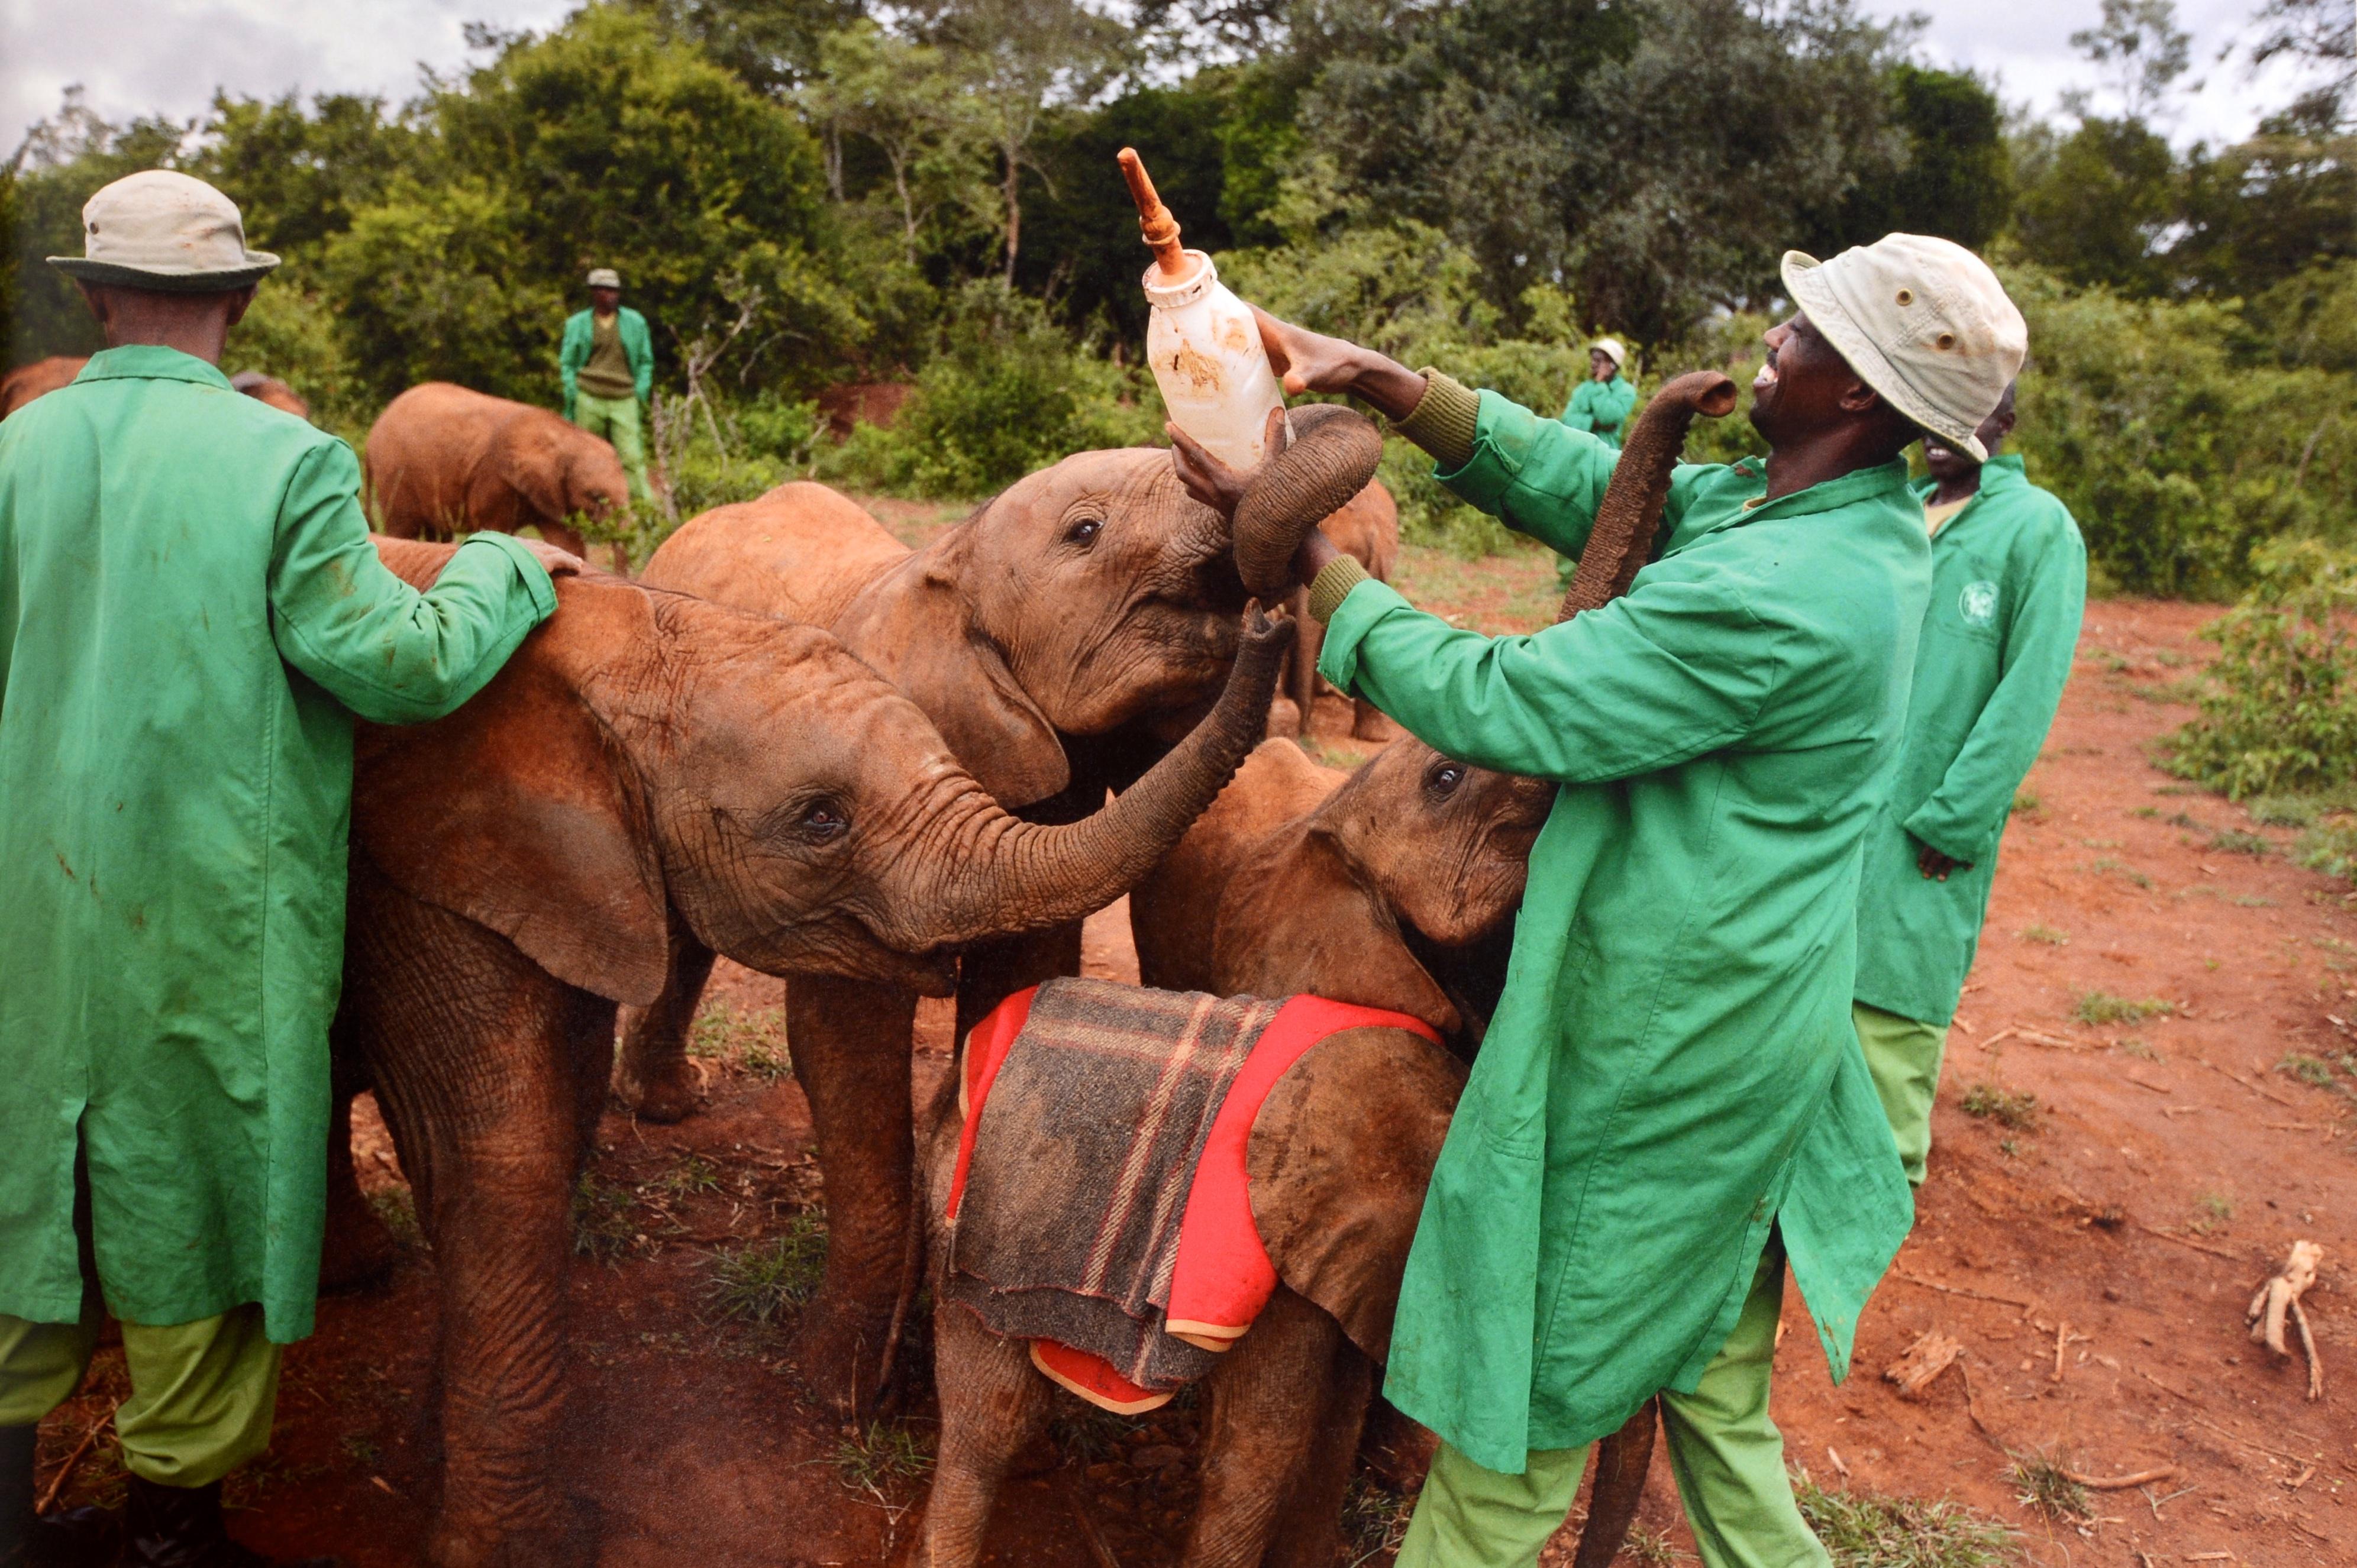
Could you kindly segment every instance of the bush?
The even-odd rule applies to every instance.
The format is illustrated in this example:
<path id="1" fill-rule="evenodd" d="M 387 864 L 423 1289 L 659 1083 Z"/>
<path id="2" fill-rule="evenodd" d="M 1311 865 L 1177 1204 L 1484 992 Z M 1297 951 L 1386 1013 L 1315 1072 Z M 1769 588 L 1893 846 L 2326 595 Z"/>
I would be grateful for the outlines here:
<path id="1" fill-rule="evenodd" d="M 1036 469 L 1083 450 L 1157 443 L 1164 420 L 1159 396 L 1145 371 L 1114 365 L 1051 323 L 1040 303 L 987 281 L 969 285 L 952 303 L 939 350 L 917 377 L 915 388 L 890 431 L 863 424 L 841 446 L 821 456 L 821 472 L 829 478 L 885 491 L 931 496 L 977 497 L 993 493 Z"/>
<path id="2" fill-rule="evenodd" d="M 2304 540 L 2270 548 L 2255 557 L 2260 580 L 2240 603 L 2201 632 L 2221 647 L 2195 700 L 2201 714 L 2172 737 L 2166 763 L 2172 770 L 2238 800 L 2254 795 L 2331 790 L 2357 777 L 2357 554 Z"/>

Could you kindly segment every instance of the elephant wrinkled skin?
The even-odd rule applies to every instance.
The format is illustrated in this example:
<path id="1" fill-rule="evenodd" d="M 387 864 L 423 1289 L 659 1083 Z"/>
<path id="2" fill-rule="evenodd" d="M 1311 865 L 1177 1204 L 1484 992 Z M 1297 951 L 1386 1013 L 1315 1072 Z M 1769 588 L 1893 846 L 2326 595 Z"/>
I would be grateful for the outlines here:
<path id="1" fill-rule="evenodd" d="M 595 1560 L 552 1480 L 549 1461 L 565 1426 L 563 1324 L 572 1186 L 607 1092 L 617 1004 L 653 1002 L 687 939 L 753 967 L 939 993 L 949 988 L 953 948 L 989 936 L 1068 920 L 1109 900 L 1157 859 L 1223 784 L 1258 730 L 1287 631 L 1262 618 L 1243 637 L 1232 680 L 1208 718 L 1119 799 L 1069 826 L 1021 822 L 995 802 L 918 708 L 822 630 L 589 575 L 558 581 L 559 609 L 483 692 L 447 720 L 408 729 L 361 725 L 357 745 L 346 976 L 334 1040 L 347 1086 L 374 1086 L 438 1262 L 443 1498 L 426 1551 L 436 1568 Z M 381 540 L 385 561 L 412 584 L 430 583 L 451 549 Z"/>

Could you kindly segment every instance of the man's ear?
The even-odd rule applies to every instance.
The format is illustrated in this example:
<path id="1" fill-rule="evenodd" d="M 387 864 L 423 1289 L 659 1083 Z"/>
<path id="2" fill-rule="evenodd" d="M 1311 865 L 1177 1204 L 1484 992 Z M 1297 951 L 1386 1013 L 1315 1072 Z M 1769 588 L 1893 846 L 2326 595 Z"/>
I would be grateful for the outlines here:
<path id="1" fill-rule="evenodd" d="M 230 304 L 225 324 L 231 328 L 236 327 L 245 317 L 257 294 L 258 285 L 250 285 L 237 291 Z"/>
<path id="2" fill-rule="evenodd" d="M 917 555 L 909 558 L 861 593 L 836 620 L 833 629 L 864 661 L 912 699 L 942 733 L 958 759 L 1003 807 L 1017 811 L 1060 792 L 1071 780 L 1070 763 L 1050 720 L 1017 682 L 1000 653 L 979 631 L 949 569 Z"/>
<path id="3" fill-rule="evenodd" d="M 1305 820 L 1281 828 L 1239 863 L 1220 901 L 1213 939 L 1215 990 L 1275 997 L 1301 993 L 1406 1013 L 1448 1036 L 1463 1022 L 1439 984 L 1407 949 L 1394 913 L 1348 859 L 1329 832 Z"/>

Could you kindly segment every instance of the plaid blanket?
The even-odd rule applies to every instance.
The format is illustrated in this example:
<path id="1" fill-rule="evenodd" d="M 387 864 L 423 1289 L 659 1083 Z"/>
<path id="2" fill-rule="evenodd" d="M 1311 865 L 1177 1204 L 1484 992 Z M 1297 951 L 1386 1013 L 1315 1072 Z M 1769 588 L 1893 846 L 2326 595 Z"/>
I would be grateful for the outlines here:
<path id="1" fill-rule="evenodd" d="M 954 1219 L 945 1295 L 972 1308 L 997 1335 L 1053 1341 L 1098 1356 L 1139 1390 L 1170 1391 L 1205 1374 L 1216 1356 L 1166 1331 L 1165 1323 L 1185 1203 L 1206 1138 L 1236 1075 L 1281 1004 L 1249 997 L 1227 999 L 1067 977 L 1041 985 L 983 1101 Z"/>

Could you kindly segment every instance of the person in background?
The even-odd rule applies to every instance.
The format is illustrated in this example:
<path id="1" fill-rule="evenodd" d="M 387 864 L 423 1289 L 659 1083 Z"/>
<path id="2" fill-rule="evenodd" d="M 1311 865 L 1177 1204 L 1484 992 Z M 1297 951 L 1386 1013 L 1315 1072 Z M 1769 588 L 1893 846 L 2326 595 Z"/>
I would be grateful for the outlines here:
<path id="1" fill-rule="evenodd" d="M 1854 1023 L 1912 1186 L 1922 1184 L 1944 1041 L 1977 947 L 2003 832 L 2014 799 L 2050 726 L 2073 659 L 2085 598 L 2086 554 L 2077 524 L 2059 499 L 2028 480 L 2021 456 L 1997 453 L 2017 422 L 2013 386 L 1975 435 L 1986 456 L 1931 434 L 1921 443 L 1930 478 L 1919 485 L 1932 542 L 1933 590 L 1919 643 L 1897 786 L 1867 837 L 1860 894 Z"/>
<path id="2" fill-rule="evenodd" d="M 1948 241 L 1898 233 L 1822 263 L 1788 252 L 1781 272 L 1796 313 L 1770 330 L 1750 413 L 1769 456 L 1676 469 L 1664 509 L 1662 552 L 1620 599 L 1531 635 L 1489 638 L 1418 611 L 1312 530 L 1292 563 L 1328 632 L 1319 671 L 1452 758 L 1561 784 L 1532 858 L 1509 980 L 1436 1166 L 1401 1289 L 1384 1392 L 1443 1438 L 1398 1558 L 1402 1568 L 1528 1568 L 1568 1512 L 1592 1442 L 1619 1429 L 1658 1391 L 1670 1457 L 1706 1568 L 1824 1568 L 1830 1560 L 1797 1509 L 1768 1401 L 1788 1260 L 1835 1378 L 1846 1373 L 1858 1313 L 1913 1222 L 1909 1187 L 1851 1020 L 1860 851 L 1898 763 L 1910 670 L 1932 584 L 1931 552 L 1901 454 L 1925 429 L 1968 447 L 2021 365 L 2027 329 L 1987 264 Z M 1287 390 L 1356 394 L 1432 455 L 1457 495 L 1566 553 L 1583 548 L 1619 455 L 1595 436 L 1430 372 L 1263 317 L 1263 338 Z M 1232 515 L 1244 481 L 1173 427 L 1174 461 L 1190 494 Z"/>
<path id="3" fill-rule="evenodd" d="M 1589 432 L 1616 450 L 1622 445 L 1622 431 L 1636 403 L 1635 388 L 1623 375 L 1627 355 L 1627 348 L 1615 338 L 1602 337 L 1590 349 L 1591 375 L 1575 389 L 1560 418 L 1566 426 Z"/>
<path id="4" fill-rule="evenodd" d="M 620 304 L 622 284 L 615 269 L 599 267 L 587 274 L 590 306 L 566 319 L 561 344 L 560 365 L 565 418 L 609 442 L 623 466 L 634 501 L 651 502 L 641 412 L 651 395 L 653 363 L 651 335 L 644 315 Z"/>
<path id="5" fill-rule="evenodd" d="M 446 714 L 481 687 L 557 603 L 550 576 L 580 564 L 554 548 L 480 533 L 458 547 L 422 595 L 382 564 L 359 502 L 359 463 L 344 442 L 235 392 L 217 367 L 226 338 L 278 258 L 246 249 L 239 209 L 215 188 L 180 173 L 146 170 L 103 188 L 83 208 L 86 255 L 48 259 L 80 285 L 108 344 L 75 379 L 0 424 L 0 1568 L 258 1568 L 267 1561 L 229 1538 L 221 1509 L 221 1478 L 268 1444 L 284 1345 L 311 1333 L 323 1226 L 330 1088 L 328 1033 L 340 983 L 355 719 L 415 723 Z M 129 1477 L 123 1520 L 89 1509 L 35 1516 L 38 1423 L 80 1387 L 108 1314 L 119 1318 L 131 1391 L 113 1417 Z"/>
<path id="6" fill-rule="evenodd" d="M 1622 375 L 1628 350 L 1619 339 L 1609 336 L 1598 338 L 1590 349 L 1591 376 L 1576 387 L 1560 418 L 1568 428 L 1587 431 L 1615 451 L 1622 445 L 1622 434 L 1637 401 L 1634 386 Z M 1576 560 L 1557 553 L 1557 593 L 1567 591 L 1576 569 Z"/>

